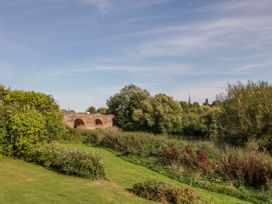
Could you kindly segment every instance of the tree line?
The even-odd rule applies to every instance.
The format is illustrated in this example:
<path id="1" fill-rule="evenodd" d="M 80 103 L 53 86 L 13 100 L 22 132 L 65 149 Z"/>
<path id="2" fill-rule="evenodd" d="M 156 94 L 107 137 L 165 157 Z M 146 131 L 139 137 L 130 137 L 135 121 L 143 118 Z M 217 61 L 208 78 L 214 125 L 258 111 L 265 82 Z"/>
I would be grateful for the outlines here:
<path id="1" fill-rule="evenodd" d="M 234 84 L 229 84 L 225 92 L 217 96 L 215 101 L 209 104 L 207 100 L 202 104 L 195 102 L 176 101 L 171 97 L 164 94 L 157 94 L 153 96 L 146 90 L 140 88 L 132 84 L 124 87 L 117 93 L 110 97 L 107 101 L 108 108 L 107 113 L 115 115 L 114 122 L 117 127 L 127 131 L 143 131 L 155 133 L 170 134 L 183 134 L 213 139 L 220 144 L 226 143 L 238 146 L 242 146 L 253 141 L 257 142 L 260 148 L 266 149 L 272 152 L 272 85 L 264 81 L 249 81 L 245 84 L 238 82 Z"/>
<path id="2" fill-rule="evenodd" d="M 97 110 L 92 106 L 87 110 L 92 113 L 114 114 L 114 124 L 121 129 L 128 131 L 140 131 L 149 132 L 157 134 L 176 134 L 191 135 L 197 137 L 203 137 L 212 139 L 219 144 L 229 144 L 237 146 L 242 146 L 253 141 L 257 143 L 260 149 L 272 152 L 272 85 L 264 81 L 249 81 L 244 84 L 240 82 L 233 84 L 229 84 L 224 94 L 218 95 L 215 101 L 210 104 L 207 100 L 202 104 L 195 102 L 176 101 L 171 97 L 161 93 L 152 96 L 148 91 L 134 85 L 130 85 L 126 86 L 107 100 L 107 108 L 101 108 Z M 31 141 L 39 140 L 46 141 L 58 138 L 71 137 L 70 133 L 62 123 L 62 114 L 59 107 L 51 96 L 32 91 L 11 90 L 0 85 L 0 143 L 2 143 L 2 151 L 12 153 L 21 152 L 28 147 L 28 140 L 32 137 Z"/>

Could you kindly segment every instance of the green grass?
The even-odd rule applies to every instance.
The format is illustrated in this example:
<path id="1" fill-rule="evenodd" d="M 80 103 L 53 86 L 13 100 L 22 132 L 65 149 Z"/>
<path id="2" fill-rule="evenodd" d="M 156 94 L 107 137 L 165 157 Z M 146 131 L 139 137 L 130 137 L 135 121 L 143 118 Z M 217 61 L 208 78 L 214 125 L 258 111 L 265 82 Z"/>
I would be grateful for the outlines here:
<path id="1" fill-rule="evenodd" d="M 152 203 L 152 202 L 139 198 L 129 193 L 123 188 L 113 183 L 105 181 L 92 181 L 70 176 L 66 176 L 44 168 L 40 166 L 31 164 L 20 160 L 4 159 L 0 159 L 0 203 L 3 204 L 75 204 L 99 204 L 110 203 L 114 204 L 118 203 L 131 204 Z"/>
<path id="2" fill-rule="evenodd" d="M 29 204 L 52 203 L 60 204 L 63 203 L 67 204 L 88 203 L 96 204 L 113 203 L 119 204 L 124 203 L 130 204 L 143 203 L 153 203 L 139 198 L 129 193 L 126 189 L 131 187 L 134 184 L 149 179 L 154 179 L 163 181 L 178 185 L 184 185 L 180 183 L 141 166 L 133 164 L 118 157 L 109 151 L 102 149 L 79 144 L 66 146 L 77 148 L 86 151 L 95 152 L 101 155 L 109 181 L 92 181 L 85 179 L 70 176 L 66 176 L 44 168 L 40 166 L 24 162 L 20 160 L 4 159 L 0 159 L 0 203 L 6 204 L 25 203 Z M 249 203 L 235 198 L 201 189 L 196 189 L 198 193 L 213 203 L 220 204 L 244 204 Z"/>

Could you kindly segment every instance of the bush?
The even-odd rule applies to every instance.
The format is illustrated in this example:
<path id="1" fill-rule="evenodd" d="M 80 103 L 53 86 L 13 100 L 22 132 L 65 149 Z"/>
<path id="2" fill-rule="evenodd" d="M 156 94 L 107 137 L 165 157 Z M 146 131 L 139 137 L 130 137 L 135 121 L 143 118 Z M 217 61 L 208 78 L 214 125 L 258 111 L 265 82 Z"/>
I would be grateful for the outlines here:
<path id="1" fill-rule="evenodd" d="M 65 148 L 59 144 L 54 143 L 50 144 L 43 145 L 33 150 L 29 156 L 25 159 L 29 161 L 35 162 L 48 168 L 51 168 L 69 175 L 73 175 L 90 179 L 105 179 L 105 174 L 104 167 L 99 156 L 89 153 L 77 150 Z"/>
<path id="2" fill-rule="evenodd" d="M 7 122 L 6 129 L 1 127 L 2 131 L 0 132 L 5 132 L 5 134 L 2 133 L 1 145 L 5 155 L 12 155 L 17 157 L 21 157 L 28 153 L 33 147 L 39 143 L 43 143 L 48 141 L 47 134 L 45 127 L 45 121 L 42 115 L 34 109 L 27 110 L 26 108 L 23 112 L 12 114 Z"/>
<path id="3" fill-rule="evenodd" d="M 209 159 L 208 155 L 204 149 L 199 148 L 197 149 L 192 147 L 192 145 L 188 145 L 183 148 L 178 148 L 174 146 L 173 147 L 169 147 L 163 151 L 159 159 L 160 162 L 165 165 L 169 166 L 173 164 L 180 165 L 194 170 L 195 171 L 202 172 L 200 173 L 211 175 L 215 173 L 216 167 L 215 162 Z"/>
<path id="4" fill-rule="evenodd" d="M 132 192 L 141 197 L 151 200 L 161 202 L 167 202 L 175 204 L 191 204 L 195 202 L 199 199 L 196 193 L 192 188 L 188 187 L 183 188 L 174 186 L 173 185 L 161 182 L 153 181 L 154 180 L 149 180 L 144 182 L 135 184 L 132 188 Z"/>
<path id="5" fill-rule="evenodd" d="M 241 151 L 232 151 L 226 154 L 219 171 L 224 176 L 228 178 L 229 180 L 236 181 L 235 183 L 239 186 L 240 184 L 251 187 L 258 188 L 268 188 L 272 181 L 272 161 L 270 157 L 264 154 L 250 151 L 251 152 L 245 152 L 241 153 Z"/>
<path id="6" fill-rule="evenodd" d="M 9 121 L 9 117 L 17 113 L 25 112 L 28 110 L 35 110 L 40 113 L 43 117 L 45 121 L 45 127 L 47 134 L 49 140 L 58 140 L 65 139 L 67 133 L 67 129 L 62 121 L 62 114 L 58 105 L 53 98 L 49 95 L 37 92 L 31 91 L 27 91 L 13 90 L 15 91 L 10 91 L 4 95 L 3 95 L 1 111 L 0 110 L 1 119 L 4 120 Z M 3 118 L 1 112 L 6 112 Z"/>

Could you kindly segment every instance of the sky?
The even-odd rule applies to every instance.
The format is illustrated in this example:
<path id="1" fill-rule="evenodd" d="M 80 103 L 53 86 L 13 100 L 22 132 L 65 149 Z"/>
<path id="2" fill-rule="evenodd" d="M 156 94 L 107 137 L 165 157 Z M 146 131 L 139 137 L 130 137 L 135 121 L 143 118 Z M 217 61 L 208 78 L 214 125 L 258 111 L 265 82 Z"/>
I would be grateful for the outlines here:
<path id="1" fill-rule="evenodd" d="M 106 100 L 126 85 L 134 84 L 150 91 L 152 95 L 159 93 L 165 93 L 171 96 L 176 100 L 188 100 L 189 95 L 193 101 L 203 102 L 207 98 L 211 101 L 215 99 L 216 94 L 224 91 L 228 83 L 233 83 L 237 81 L 260 80 L 272 81 L 272 0 L 114 0 L 0 0 L 0 83 L 13 89 L 30 90 L 40 91 L 52 95 L 62 108 L 83 111 L 92 104 L 97 107 L 106 106 Z"/>

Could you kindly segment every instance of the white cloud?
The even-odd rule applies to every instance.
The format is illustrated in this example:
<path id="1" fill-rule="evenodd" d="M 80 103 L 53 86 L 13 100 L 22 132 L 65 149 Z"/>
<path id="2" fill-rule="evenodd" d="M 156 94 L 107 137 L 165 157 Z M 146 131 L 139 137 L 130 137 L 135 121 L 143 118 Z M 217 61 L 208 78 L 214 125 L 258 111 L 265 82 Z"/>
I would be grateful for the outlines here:
<path id="1" fill-rule="evenodd" d="M 229 46 L 231 49 L 235 49 L 240 45 L 246 48 L 262 46 L 265 48 L 270 45 L 265 42 L 271 42 L 272 38 L 272 16 L 264 15 L 260 16 L 251 16 L 225 17 L 220 19 L 191 23 L 188 25 L 165 27 L 150 30 L 139 34 L 151 35 L 154 34 L 161 34 L 154 39 L 141 44 L 136 51 L 131 52 L 133 56 L 142 57 L 156 57 L 168 55 L 179 55 L 185 52 L 188 53 L 194 51 L 198 52 L 203 50 L 210 50 Z"/>
<path id="2" fill-rule="evenodd" d="M 96 7 L 101 13 L 102 13 L 106 12 L 107 8 L 108 10 L 111 5 L 111 0 L 79 0 L 86 4 L 92 6 Z"/>
<path id="3" fill-rule="evenodd" d="M 245 65 L 240 68 L 240 70 L 244 71 L 245 70 L 249 70 L 260 69 L 268 67 L 272 67 L 272 62 L 267 62 L 269 63 L 261 63 L 251 64 Z"/>
<path id="4" fill-rule="evenodd" d="M 60 68 L 54 69 L 52 68 L 47 70 L 46 73 L 40 73 L 42 74 L 36 78 L 55 77 L 72 76 L 76 74 L 89 73 L 107 72 L 107 73 L 111 72 L 118 73 L 125 73 L 134 76 L 158 76 L 156 77 L 163 76 L 171 76 L 184 75 L 190 73 L 192 69 L 193 68 L 188 65 L 184 64 L 168 64 L 164 63 L 163 65 L 125 65 L 120 63 L 120 64 L 111 65 L 105 64 L 95 65 L 89 64 L 91 65 L 84 64 L 86 65 L 75 65 L 71 67 Z"/>
<path id="5" fill-rule="evenodd" d="M 136 0 L 138 1 L 132 0 L 79 0 L 82 2 L 88 5 L 96 7 L 101 13 L 105 13 L 109 11 L 117 11 L 133 9 L 138 9 L 156 5 L 165 3 L 173 0 Z"/>
<path id="6" fill-rule="evenodd" d="M 199 9 L 201 11 L 210 12 L 214 12 L 215 10 L 221 13 L 224 12 L 234 12 L 236 11 L 240 13 L 243 12 L 250 13 L 254 12 L 255 13 L 262 13 L 265 11 L 271 11 L 272 3 L 272 1 L 270 0 L 238 0 L 240 1 L 234 0 L 228 0 L 228 1 L 216 3 L 214 3 Z"/>

